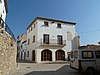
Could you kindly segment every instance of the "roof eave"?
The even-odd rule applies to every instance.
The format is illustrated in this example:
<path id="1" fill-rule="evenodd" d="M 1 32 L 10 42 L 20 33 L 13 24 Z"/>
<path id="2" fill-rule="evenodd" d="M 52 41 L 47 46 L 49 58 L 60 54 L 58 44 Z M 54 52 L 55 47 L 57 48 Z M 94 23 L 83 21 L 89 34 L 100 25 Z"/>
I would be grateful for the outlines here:
<path id="1" fill-rule="evenodd" d="M 69 22 L 58 20 L 50 19 L 48 18 L 36 17 L 32 22 L 26 29 L 27 30 L 37 19 L 46 20 L 59 22 L 67 24 L 76 25 L 76 23 L 74 22 Z"/>

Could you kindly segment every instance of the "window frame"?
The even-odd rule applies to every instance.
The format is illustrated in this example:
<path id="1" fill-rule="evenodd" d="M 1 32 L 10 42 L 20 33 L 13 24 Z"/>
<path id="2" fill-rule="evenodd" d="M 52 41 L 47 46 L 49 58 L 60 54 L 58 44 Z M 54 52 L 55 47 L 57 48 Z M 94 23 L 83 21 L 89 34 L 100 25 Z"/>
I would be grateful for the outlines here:
<path id="1" fill-rule="evenodd" d="M 35 34 L 33 37 L 33 44 L 35 41 Z"/>
<path id="2" fill-rule="evenodd" d="M 27 57 L 29 57 L 29 51 L 27 51 Z"/>
<path id="3" fill-rule="evenodd" d="M 61 45 L 63 45 L 63 36 L 61 35 L 57 35 L 57 43 Z"/>
<path id="4" fill-rule="evenodd" d="M 50 36 L 49 34 L 43 34 L 43 43 L 45 44 L 49 44 L 50 42 L 50 38 L 49 40 Z"/>
<path id="5" fill-rule="evenodd" d="M 2 3 L 2 0 L 0 0 L 0 3 Z"/>
<path id="6" fill-rule="evenodd" d="M 82 57 L 84 59 L 93 59 L 94 57 L 93 51 L 82 51 Z M 86 52 L 87 52 L 87 58 L 85 55 L 85 58 L 83 53 Z M 88 53 L 91 52 L 92 54 L 92 56 L 90 58 Z"/>
<path id="7" fill-rule="evenodd" d="M 45 21 L 44 22 L 44 26 L 50 27 L 49 26 L 49 22 Z"/>
<path id="8" fill-rule="evenodd" d="M 100 59 L 100 51 L 95 51 L 95 57 L 98 59 Z M 99 52 L 98 57 L 96 53 L 96 52 Z"/>
<path id="9" fill-rule="evenodd" d="M 57 28 L 62 28 L 61 23 L 57 23 Z"/>

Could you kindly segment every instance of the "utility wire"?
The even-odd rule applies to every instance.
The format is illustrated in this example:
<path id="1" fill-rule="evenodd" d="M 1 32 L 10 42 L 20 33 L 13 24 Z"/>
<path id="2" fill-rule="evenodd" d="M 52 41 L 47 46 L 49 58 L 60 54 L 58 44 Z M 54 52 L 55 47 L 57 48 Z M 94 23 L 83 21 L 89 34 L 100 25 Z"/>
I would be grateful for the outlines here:
<path id="1" fill-rule="evenodd" d="M 100 29 L 97 29 L 89 31 L 78 33 L 81 34 L 92 33 L 93 32 L 100 31 Z"/>

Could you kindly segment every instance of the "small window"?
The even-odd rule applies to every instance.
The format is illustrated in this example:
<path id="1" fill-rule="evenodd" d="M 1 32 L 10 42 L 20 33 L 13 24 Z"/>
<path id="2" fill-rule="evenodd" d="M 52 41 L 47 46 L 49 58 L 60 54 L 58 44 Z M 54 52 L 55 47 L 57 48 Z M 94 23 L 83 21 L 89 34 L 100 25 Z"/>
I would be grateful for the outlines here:
<path id="1" fill-rule="evenodd" d="M 36 26 L 36 24 L 34 24 L 34 29 Z"/>
<path id="2" fill-rule="evenodd" d="M 0 0 L 0 4 L 1 3 L 3 2 Z"/>
<path id="3" fill-rule="evenodd" d="M 27 51 L 27 57 L 29 57 L 29 51 Z"/>
<path id="4" fill-rule="evenodd" d="M 32 32 L 32 25 L 30 29 Z"/>
<path id="5" fill-rule="evenodd" d="M 33 36 L 33 42 L 35 42 L 35 36 Z"/>
<path id="6" fill-rule="evenodd" d="M 4 14 L 4 9 L 3 12 Z"/>
<path id="7" fill-rule="evenodd" d="M 44 26 L 49 26 L 48 22 L 44 22 Z"/>
<path id="8" fill-rule="evenodd" d="M 96 58 L 100 58 L 100 51 L 95 51 Z"/>
<path id="9" fill-rule="evenodd" d="M 82 58 L 88 59 L 89 58 L 94 58 L 93 53 L 92 51 L 82 51 Z"/>
<path id="10" fill-rule="evenodd" d="M 30 43 L 30 39 L 28 39 L 28 46 Z"/>
<path id="11" fill-rule="evenodd" d="M 61 24 L 59 23 L 57 23 L 57 28 L 61 28 Z"/>

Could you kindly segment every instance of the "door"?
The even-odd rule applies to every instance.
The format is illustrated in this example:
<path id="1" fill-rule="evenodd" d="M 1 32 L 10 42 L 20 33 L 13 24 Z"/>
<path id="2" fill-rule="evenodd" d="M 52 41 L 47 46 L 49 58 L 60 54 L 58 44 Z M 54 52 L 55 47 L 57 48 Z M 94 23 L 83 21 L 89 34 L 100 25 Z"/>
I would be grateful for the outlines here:
<path id="1" fill-rule="evenodd" d="M 71 51 L 71 61 L 70 65 L 75 68 L 78 69 L 79 69 L 78 66 L 79 68 L 78 61 L 78 51 Z"/>
<path id="2" fill-rule="evenodd" d="M 58 44 L 62 45 L 63 43 L 62 35 L 57 35 L 57 38 Z"/>
<path id="3" fill-rule="evenodd" d="M 32 61 L 36 62 L 35 61 L 35 50 L 33 50 L 32 53 Z"/>
<path id="4" fill-rule="evenodd" d="M 44 34 L 43 37 L 43 43 L 45 44 L 49 44 L 49 34 Z"/>
<path id="5" fill-rule="evenodd" d="M 65 52 L 62 50 L 57 50 L 56 53 L 56 60 L 65 60 Z"/>
<path id="6" fill-rule="evenodd" d="M 24 52 L 24 60 L 26 60 L 26 52 Z"/>
<path id="7" fill-rule="evenodd" d="M 41 54 L 41 61 L 52 61 L 52 52 L 50 50 L 46 49 L 42 51 Z"/>

